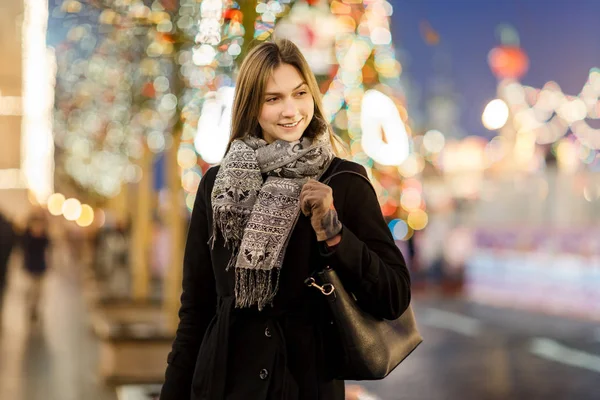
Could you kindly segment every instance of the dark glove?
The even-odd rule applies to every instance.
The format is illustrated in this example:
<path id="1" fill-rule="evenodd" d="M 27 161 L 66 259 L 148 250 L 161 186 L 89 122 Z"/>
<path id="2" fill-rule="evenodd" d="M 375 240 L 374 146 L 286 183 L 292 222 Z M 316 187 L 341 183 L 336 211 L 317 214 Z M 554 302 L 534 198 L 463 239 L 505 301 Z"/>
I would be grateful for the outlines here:
<path id="1" fill-rule="evenodd" d="M 303 214 L 310 217 L 312 226 L 316 234 L 318 241 L 323 241 L 331 239 L 341 232 L 342 226 L 334 206 L 332 193 L 332 189 L 328 186 L 315 180 L 311 179 L 303 186 L 300 196 L 300 206 Z"/>

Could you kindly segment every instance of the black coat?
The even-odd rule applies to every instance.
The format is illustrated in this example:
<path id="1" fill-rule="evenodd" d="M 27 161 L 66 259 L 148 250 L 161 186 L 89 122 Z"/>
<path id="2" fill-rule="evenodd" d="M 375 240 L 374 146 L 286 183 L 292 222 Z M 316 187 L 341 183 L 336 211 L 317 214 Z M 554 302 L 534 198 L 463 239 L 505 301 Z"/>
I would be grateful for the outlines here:
<path id="1" fill-rule="evenodd" d="M 341 242 L 331 251 L 317 241 L 308 217 L 301 215 L 291 235 L 281 272 L 279 290 L 272 306 L 263 310 L 234 308 L 234 270 L 225 271 L 231 252 L 224 247 L 222 237 L 217 237 L 212 250 L 208 244 L 212 229 L 211 194 L 218 167 L 208 170 L 200 183 L 190 223 L 185 253 L 179 326 L 170 356 L 160 400 L 275 400 L 344 400 L 344 382 L 335 379 L 336 363 L 340 357 L 327 305 L 321 293 L 304 285 L 304 280 L 317 268 L 328 265 L 335 269 L 347 288 L 360 297 L 363 308 L 377 316 L 390 319 L 398 318 L 410 304 L 410 277 L 403 258 L 382 216 L 376 196 L 368 182 L 353 174 L 342 174 L 333 178 L 329 184 L 333 189 L 334 204 L 343 227 Z M 332 169 L 354 171 L 366 176 L 366 170 L 358 164 L 336 158 L 322 179 L 327 178 Z"/>

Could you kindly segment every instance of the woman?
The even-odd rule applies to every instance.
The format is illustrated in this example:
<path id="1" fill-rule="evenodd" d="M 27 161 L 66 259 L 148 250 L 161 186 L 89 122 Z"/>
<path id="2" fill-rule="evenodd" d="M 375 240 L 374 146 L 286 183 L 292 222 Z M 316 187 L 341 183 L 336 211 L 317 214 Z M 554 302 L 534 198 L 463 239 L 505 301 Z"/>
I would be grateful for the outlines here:
<path id="1" fill-rule="evenodd" d="M 366 173 L 362 166 L 335 157 L 332 150 L 332 132 L 325 120 L 315 78 L 297 47 L 288 40 L 275 43 L 262 43 L 249 52 L 240 69 L 233 108 L 231 141 L 221 166 L 209 169 L 200 183 L 191 219 L 185 253 L 179 327 L 168 362 L 161 400 L 204 399 L 250 400 L 277 399 L 289 400 L 344 399 L 344 382 L 336 379 L 337 345 L 326 303 L 319 292 L 306 286 L 304 282 L 314 271 L 328 265 L 336 270 L 347 287 L 359 297 L 364 308 L 376 316 L 392 319 L 401 315 L 410 303 L 410 282 L 406 265 L 385 223 L 372 188 L 362 177 L 344 173 L 331 180 L 331 187 L 319 182 L 331 174 L 331 170 Z"/>

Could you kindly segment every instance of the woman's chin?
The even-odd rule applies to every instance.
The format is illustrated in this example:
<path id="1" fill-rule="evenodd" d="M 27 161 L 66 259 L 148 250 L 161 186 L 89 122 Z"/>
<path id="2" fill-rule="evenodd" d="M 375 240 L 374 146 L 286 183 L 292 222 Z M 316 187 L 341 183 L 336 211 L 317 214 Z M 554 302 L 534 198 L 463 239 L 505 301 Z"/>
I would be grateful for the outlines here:
<path id="1" fill-rule="evenodd" d="M 289 142 L 293 142 L 301 139 L 302 135 L 303 135 L 304 131 L 300 130 L 292 132 L 283 132 L 279 135 L 278 135 L 277 139 L 283 140 Z"/>

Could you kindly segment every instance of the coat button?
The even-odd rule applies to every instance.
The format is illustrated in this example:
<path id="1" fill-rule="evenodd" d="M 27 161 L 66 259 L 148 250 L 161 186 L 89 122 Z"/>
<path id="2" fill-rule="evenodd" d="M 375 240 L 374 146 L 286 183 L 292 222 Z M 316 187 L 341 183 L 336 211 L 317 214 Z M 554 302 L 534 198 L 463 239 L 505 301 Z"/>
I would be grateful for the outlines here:
<path id="1" fill-rule="evenodd" d="M 264 333 L 267 338 L 271 338 L 272 336 L 271 332 L 268 326 L 267 328 L 266 328 Z"/>
<path id="2" fill-rule="evenodd" d="M 260 379 L 262 380 L 266 380 L 267 379 L 269 374 L 268 370 L 264 369 L 262 369 L 259 374 Z"/>

